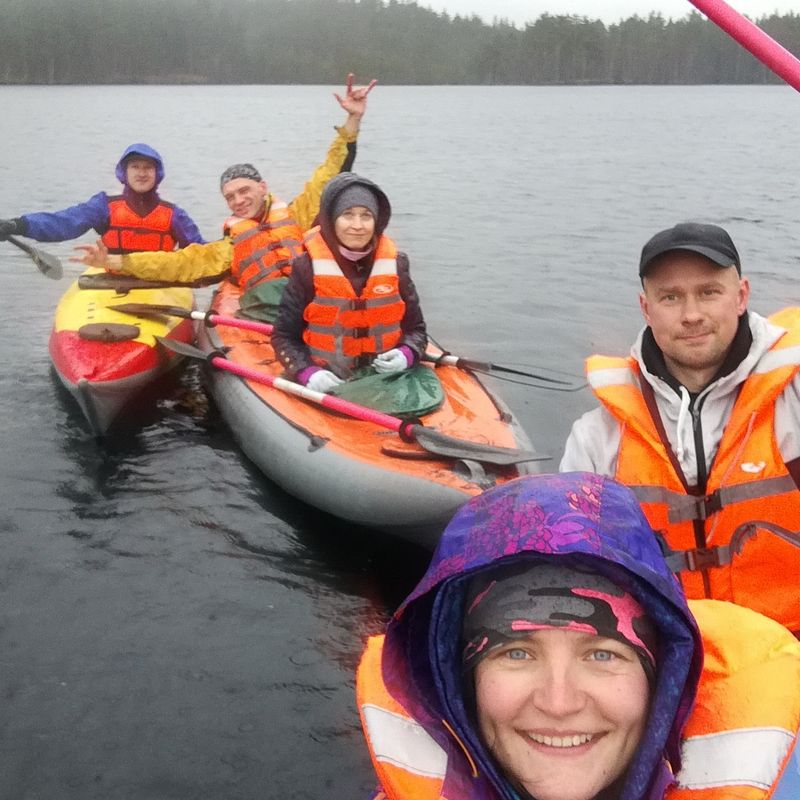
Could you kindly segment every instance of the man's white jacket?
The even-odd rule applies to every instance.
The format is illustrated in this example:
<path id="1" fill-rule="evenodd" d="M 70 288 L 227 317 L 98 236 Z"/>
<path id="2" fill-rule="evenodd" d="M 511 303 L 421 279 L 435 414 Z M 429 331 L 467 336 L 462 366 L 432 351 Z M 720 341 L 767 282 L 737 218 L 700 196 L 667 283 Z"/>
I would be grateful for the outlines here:
<path id="1" fill-rule="evenodd" d="M 672 450 L 676 456 L 689 486 L 696 485 L 698 475 L 694 428 L 700 426 L 706 463 L 705 475 L 709 472 L 740 388 L 764 355 L 785 331 L 751 310 L 748 314 L 753 341 L 748 353 L 734 371 L 712 383 L 697 395 L 692 411 L 690 393 L 681 385 L 679 394 L 662 379 L 647 370 L 642 357 L 642 340 L 646 328 L 640 331 L 630 353 L 638 362 L 643 378 L 652 386 L 661 418 Z M 615 477 L 622 425 L 602 406 L 585 414 L 574 423 L 566 444 L 559 471 L 590 471 L 611 477 Z M 777 442 L 784 461 L 790 461 L 800 457 L 800 375 L 797 375 L 777 399 L 775 421 Z"/>

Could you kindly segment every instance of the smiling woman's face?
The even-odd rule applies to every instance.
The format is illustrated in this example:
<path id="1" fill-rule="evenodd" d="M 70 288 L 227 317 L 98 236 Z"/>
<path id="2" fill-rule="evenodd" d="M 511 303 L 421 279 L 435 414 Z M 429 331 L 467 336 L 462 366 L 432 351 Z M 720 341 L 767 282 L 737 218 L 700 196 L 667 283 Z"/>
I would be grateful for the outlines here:
<path id="1" fill-rule="evenodd" d="M 371 241 L 375 231 L 375 219 L 370 210 L 362 206 L 356 206 L 344 210 L 334 221 L 334 227 L 336 238 L 344 247 L 354 250 L 360 250 L 368 246 Z"/>
<path id="2" fill-rule="evenodd" d="M 525 788 L 536 800 L 589 800 L 624 773 L 641 739 L 648 713 L 649 693 L 647 678 L 635 650 L 619 641 L 577 631 L 548 629 L 532 631 L 527 637 L 499 647 L 486 656 L 475 668 L 475 686 L 479 727 L 484 742 L 509 779 Z"/>

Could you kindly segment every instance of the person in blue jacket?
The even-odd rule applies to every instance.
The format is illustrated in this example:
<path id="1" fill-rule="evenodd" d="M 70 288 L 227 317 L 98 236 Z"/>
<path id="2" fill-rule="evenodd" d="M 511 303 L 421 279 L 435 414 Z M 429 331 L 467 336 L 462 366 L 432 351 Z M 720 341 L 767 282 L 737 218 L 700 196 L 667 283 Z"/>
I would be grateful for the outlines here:
<path id="1" fill-rule="evenodd" d="M 74 239 L 93 228 L 100 235 L 111 253 L 125 253 L 143 251 L 170 250 L 205 241 L 193 220 L 182 208 L 161 199 L 157 190 L 164 177 L 163 160 L 156 150 L 144 143 L 135 143 L 126 148 L 116 166 L 115 175 L 123 185 L 122 193 L 113 197 L 102 191 L 85 202 L 59 211 L 31 213 L 14 218 L 0 220 L 0 241 L 5 241 L 10 236 L 19 235 L 43 242 L 58 242 Z"/>

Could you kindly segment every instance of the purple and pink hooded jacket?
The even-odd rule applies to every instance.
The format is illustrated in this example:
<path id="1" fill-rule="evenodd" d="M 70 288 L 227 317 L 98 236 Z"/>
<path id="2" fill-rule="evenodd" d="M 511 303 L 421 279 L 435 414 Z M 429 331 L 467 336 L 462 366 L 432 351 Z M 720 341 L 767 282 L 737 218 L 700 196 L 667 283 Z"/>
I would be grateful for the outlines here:
<path id="1" fill-rule="evenodd" d="M 472 800 L 521 800 L 518 792 L 503 775 L 481 741 L 462 689 L 462 655 L 459 636 L 471 577 L 501 564 L 545 556 L 567 564 L 580 564 L 602 574 L 632 594 L 645 609 L 658 634 L 657 668 L 647 726 L 624 779 L 616 800 L 660 800 L 681 765 L 680 736 L 694 700 L 702 666 L 701 638 L 677 580 L 666 566 L 658 542 L 629 488 L 589 472 L 524 477 L 478 496 L 461 508 L 447 527 L 425 576 L 389 622 L 382 653 L 382 678 L 385 686 L 448 755 L 448 768 L 441 795 Z M 445 720 L 476 764 L 478 777 L 474 777 L 460 746 L 440 721 Z"/>

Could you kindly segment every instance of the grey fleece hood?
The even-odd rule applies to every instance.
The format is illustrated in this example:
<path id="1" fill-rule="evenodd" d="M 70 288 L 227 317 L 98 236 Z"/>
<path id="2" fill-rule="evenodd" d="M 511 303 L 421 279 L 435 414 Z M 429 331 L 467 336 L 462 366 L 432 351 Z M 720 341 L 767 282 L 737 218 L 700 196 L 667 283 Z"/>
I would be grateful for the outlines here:
<path id="1" fill-rule="evenodd" d="M 378 209 L 375 231 L 376 239 L 385 231 L 391 217 L 391 206 L 387 196 L 375 183 L 354 173 L 344 172 L 336 176 L 327 183 L 322 193 L 320 203 L 319 221 L 323 238 L 331 247 L 336 241 L 333 212 L 337 197 L 345 190 L 355 185 L 369 190 L 376 198 Z"/>

